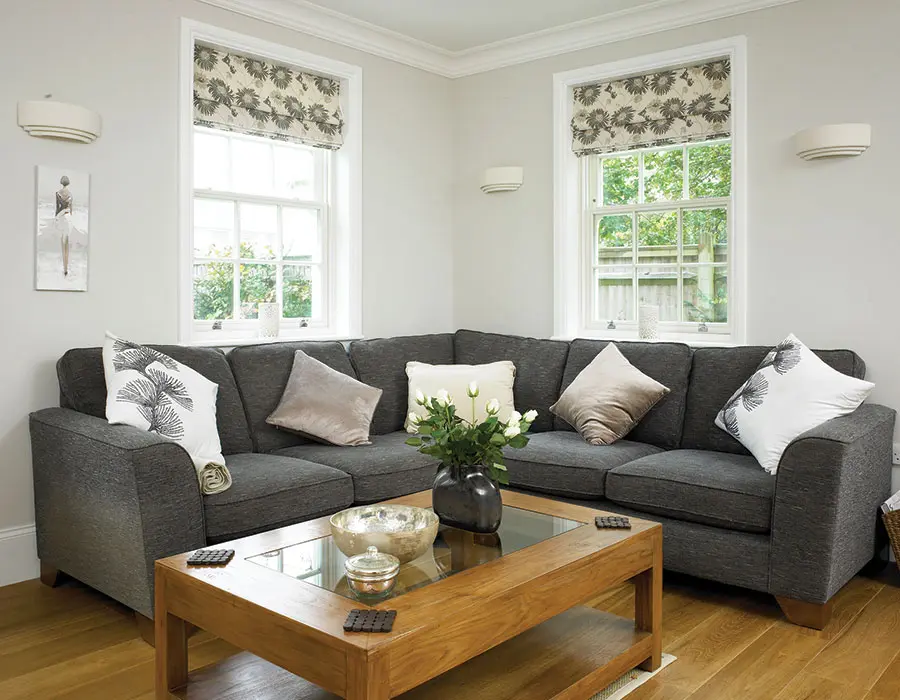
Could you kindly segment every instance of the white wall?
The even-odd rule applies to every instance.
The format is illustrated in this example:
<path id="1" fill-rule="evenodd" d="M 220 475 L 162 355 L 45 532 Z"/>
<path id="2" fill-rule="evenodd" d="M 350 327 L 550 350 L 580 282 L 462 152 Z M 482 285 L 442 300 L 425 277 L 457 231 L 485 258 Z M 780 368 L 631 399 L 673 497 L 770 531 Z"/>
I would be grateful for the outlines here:
<path id="1" fill-rule="evenodd" d="M 364 93 L 364 334 L 371 336 L 450 330 L 452 324 L 451 261 L 451 134 L 450 81 L 438 76 L 188 0 L 82 0 L 75 4 L 58 0 L 3 3 L 0 25 L 0 60 L 5 66 L 0 103 L 0 209 L 2 216 L 3 273 L 0 277 L 0 299 L 5 307 L 0 364 L 0 585 L 28 574 L 3 557 L 3 553 L 29 549 L 29 529 L 9 529 L 34 522 L 27 413 L 57 403 L 58 392 L 53 363 L 69 347 L 98 345 L 106 328 L 141 342 L 177 341 L 177 114 L 180 17 L 184 16 L 362 66 Z M 87 293 L 35 292 L 33 285 L 34 165 L 59 165 L 92 173 L 90 288 Z M 104 135 L 90 147 L 30 138 L 16 126 L 16 101 L 45 95 L 94 107 L 104 118 Z M 427 288 L 430 293 L 409 295 L 408 290 Z"/>
<path id="2" fill-rule="evenodd" d="M 546 59 L 457 80 L 453 83 L 455 109 L 454 282 L 456 326 L 547 336 L 553 332 L 552 73 L 744 34 L 748 37 L 749 73 L 749 344 L 773 344 L 792 332 L 814 347 L 854 349 L 868 362 L 869 378 L 877 384 L 871 399 L 900 408 L 900 327 L 897 294 L 900 237 L 897 194 L 900 157 L 900 99 L 889 75 L 900 63 L 896 29 L 900 24 L 900 3 L 889 0 L 803 0 L 797 3 Z M 790 137 L 807 126 L 844 121 L 871 122 L 874 146 L 860 158 L 806 163 L 792 153 Z M 483 168 L 498 165 L 524 165 L 525 183 L 517 193 L 485 196 L 476 187 Z M 489 280 L 500 290 L 485 304 L 484 282 Z M 895 471 L 895 486 L 900 489 L 900 471 Z"/>

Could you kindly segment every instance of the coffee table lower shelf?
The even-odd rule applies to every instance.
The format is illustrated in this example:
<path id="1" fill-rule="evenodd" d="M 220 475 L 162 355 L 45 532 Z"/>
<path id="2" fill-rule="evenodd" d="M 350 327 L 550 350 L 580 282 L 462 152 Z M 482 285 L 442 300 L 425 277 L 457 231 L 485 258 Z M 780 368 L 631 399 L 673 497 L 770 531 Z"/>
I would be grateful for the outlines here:
<path id="1" fill-rule="evenodd" d="M 651 633 L 636 630 L 634 621 L 585 607 L 578 607 L 557 616 L 413 690 L 398 696 L 402 700 L 474 700 L 480 698 L 495 700 L 586 700 L 625 673 L 648 659 L 652 652 Z M 249 653 L 242 653 L 191 674 L 187 686 L 173 693 L 174 697 L 192 700 L 337 700 L 337 696 L 323 690 Z"/>

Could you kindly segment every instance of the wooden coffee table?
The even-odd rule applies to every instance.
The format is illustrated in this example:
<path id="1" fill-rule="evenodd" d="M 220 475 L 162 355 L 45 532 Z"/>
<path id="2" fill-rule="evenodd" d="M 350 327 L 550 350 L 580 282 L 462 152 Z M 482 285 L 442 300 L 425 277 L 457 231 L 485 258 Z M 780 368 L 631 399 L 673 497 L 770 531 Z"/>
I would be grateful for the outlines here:
<path id="1" fill-rule="evenodd" d="M 431 552 L 402 567 L 393 597 L 371 607 L 399 611 L 391 634 L 344 633 L 343 623 L 350 609 L 368 607 L 353 598 L 342 577 L 344 556 L 333 546 L 327 517 L 224 544 L 237 552 L 229 565 L 218 569 L 186 567 L 187 553 L 156 562 L 156 693 L 159 700 L 175 696 L 194 700 L 242 698 L 292 700 L 384 700 L 402 695 L 403 700 L 454 700 L 480 698 L 530 700 L 584 700 L 635 666 L 655 671 L 661 658 L 662 530 L 658 524 L 632 518 L 632 530 L 597 530 L 592 520 L 599 511 L 523 494 L 504 492 L 504 521 L 497 536 L 479 536 L 443 527 Z M 187 676 L 187 623 L 193 624 L 247 651 Z M 581 606 L 605 590 L 630 579 L 635 582 L 635 619 L 626 619 Z M 390 502 L 429 507 L 431 494 L 423 491 Z"/>

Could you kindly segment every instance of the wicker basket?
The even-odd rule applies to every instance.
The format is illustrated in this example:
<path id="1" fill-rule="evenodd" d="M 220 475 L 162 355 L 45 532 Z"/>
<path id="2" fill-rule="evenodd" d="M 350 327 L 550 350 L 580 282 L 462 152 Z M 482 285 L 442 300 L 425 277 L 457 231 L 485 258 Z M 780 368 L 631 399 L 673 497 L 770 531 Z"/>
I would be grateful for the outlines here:
<path id="1" fill-rule="evenodd" d="M 883 514 L 883 519 L 891 544 L 898 567 L 900 567 L 900 510 L 896 510 Z"/>

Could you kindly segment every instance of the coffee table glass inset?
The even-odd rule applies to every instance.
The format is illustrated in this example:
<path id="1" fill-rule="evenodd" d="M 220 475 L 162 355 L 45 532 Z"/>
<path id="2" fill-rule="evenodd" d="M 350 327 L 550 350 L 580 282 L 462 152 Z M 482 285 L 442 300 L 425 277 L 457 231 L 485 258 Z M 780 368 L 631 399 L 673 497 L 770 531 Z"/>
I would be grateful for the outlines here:
<path id="1" fill-rule="evenodd" d="M 378 600 L 393 598 L 469 569 L 583 526 L 581 522 L 504 505 L 501 525 L 497 533 L 492 535 L 478 535 L 447 526 L 441 526 L 431 551 L 413 561 L 401 566 L 395 587 L 390 594 Z M 347 558 L 337 547 L 330 536 L 288 546 L 248 558 L 247 560 L 351 599 L 356 599 L 346 580 L 344 564 Z"/>

